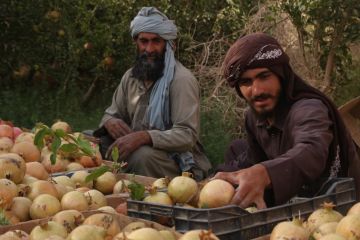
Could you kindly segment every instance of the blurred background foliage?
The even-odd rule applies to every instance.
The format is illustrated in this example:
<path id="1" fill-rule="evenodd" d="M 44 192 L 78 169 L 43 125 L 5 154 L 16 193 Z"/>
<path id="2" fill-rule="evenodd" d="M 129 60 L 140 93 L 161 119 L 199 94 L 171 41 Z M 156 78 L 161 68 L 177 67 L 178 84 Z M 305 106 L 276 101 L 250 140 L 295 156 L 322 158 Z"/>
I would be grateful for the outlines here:
<path id="1" fill-rule="evenodd" d="M 233 90 L 228 88 L 221 74 L 221 62 L 229 46 L 240 36 L 247 33 L 259 31 L 267 32 L 277 37 L 291 57 L 295 59 L 292 63 L 295 70 L 312 84 L 325 92 L 339 105 L 360 94 L 359 45 L 359 4 L 354 0 L 335 1 L 317 0 L 312 1 L 298 0 L 291 1 L 215 0 L 160 0 L 156 1 L 136 0 L 80 0 L 76 1 L 58 0 L 39 1 L 3 0 L 0 5 L 0 119 L 12 121 L 15 125 L 31 129 L 38 121 L 50 125 L 57 119 L 65 120 L 77 131 L 96 128 L 106 107 L 110 104 L 112 95 L 123 74 L 132 64 L 135 58 L 135 48 L 129 32 L 130 22 L 142 6 L 155 6 L 175 20 L 179 30 L 177 45 L 176 56 L 186 66 L 191 69 L 198 78 L 202 93 L 201 120 L 202 127 L 201 138 L 209 157 L 214 164 L 221 162 L 226 145 L 236 137 L 243 136 L 242 120 L 245 103 L 238 98 Z"/>

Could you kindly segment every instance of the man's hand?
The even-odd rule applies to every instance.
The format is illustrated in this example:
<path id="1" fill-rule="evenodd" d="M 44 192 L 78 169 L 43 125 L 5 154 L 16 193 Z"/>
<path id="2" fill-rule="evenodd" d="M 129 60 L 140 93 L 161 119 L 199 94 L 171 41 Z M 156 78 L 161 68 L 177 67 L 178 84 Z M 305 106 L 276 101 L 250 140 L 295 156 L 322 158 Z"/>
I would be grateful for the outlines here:
<path id="1" fill-rule="evenodd" d="M 216 179 L 222 179 L 227 181 L 233 184 L 239 184 L 232 199 L 232 203 L 238 205 L 243 208 L 249 207 L 252 203 L 256 204 L 258 209 L 263 209 L 267 207 L 263 198 L 265 188 L 270 185 L 271 182 L 266 169 L 263 165 L 259 164 L 254 165 L 254 166 L 234 172 L 221 172 L 217 173 L 214 177 Z"/>
<path id="2" fill-rule="evenodd" d="M 130 128 L 123 120 L 115 118 L 112 118 L 105 122 L 104 126 L 107 130 L 111 137 L 116 140 L 118 138 L 126 135 L 132 132 L 132 131 Z"/>
<path id="3" fill-rule="evenodd" d="M 108 149 L 105 155 L 107 159 L 111 154 L 112 150 L 115 146 L 118 148 L 119 152 L 119 158 L 120 160 L 124 160 L 133 152 L 143 145 L 151 145 L 152 141 L 150 135 L 145 131 L 139 131 L 137 132 L 133 132 L 126 135 L 122 137 L 117 138 L 114 142 Z"/>

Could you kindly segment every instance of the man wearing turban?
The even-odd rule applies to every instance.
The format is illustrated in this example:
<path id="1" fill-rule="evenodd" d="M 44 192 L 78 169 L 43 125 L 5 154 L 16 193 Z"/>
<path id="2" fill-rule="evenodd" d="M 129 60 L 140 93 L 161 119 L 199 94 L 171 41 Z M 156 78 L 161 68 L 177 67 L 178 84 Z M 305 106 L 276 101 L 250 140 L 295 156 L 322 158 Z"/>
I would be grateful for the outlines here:
<path id="1" fill-rule="evenodd" d="M 143 7 L 132 21 L 130 26 L 131 34 L 136 44 L 138 52 L 134 66 L 124 74 L 119 85 L 114 94 L 111 105 L 106 109 L 99 128 L 93 135 L 101 137 L 100 150 L 104 157 L 108 157 L 113 147 L 118 147 L 120 159 L 127 162 L 126 172 L 153 177 L 177 176 L 183 171 L 193 172 L 195 178 L 199 180 L 206 177 L 211 166 L 203 151 L 202 147 L 199 141 L 199 111 L 200 97 L 198 82 L 191 72 L 174 58 L 174 41 L 177 36 L 177 28 L 173 21 L 154 7 Z"/>
<path id="2" fill-rule="evenodd" d="M 242 207 L 247 207 L 252 204 L 256 204 L 258 208 L 262 208 L 284 203 L 296 195 L 306 194 L 310 197 L 320 193 L 324 185 L 335 178 L 349 176 L 354 178 L 359 198 L 360 177 L 360 166 L 354 143 L 333 103 L 321 92 L 307 84 L 299 76 L 294 73 L 289 64 L 289 58 L 283 50 L 277 40 L 264 33 L 255 33 L 239 38 L 229 49 L 224 60 L 224 75 L 230 86 L 234 87 L 239 96 L 247 101 L 250 108 L 246 113 L 245 122 L 247 141 L 238 139 L 232 142 L 225 155 L 225 164 L 219 167 L 219 171 L 214 177 L 226 180 L 238 186 L 232 201 Z"/>

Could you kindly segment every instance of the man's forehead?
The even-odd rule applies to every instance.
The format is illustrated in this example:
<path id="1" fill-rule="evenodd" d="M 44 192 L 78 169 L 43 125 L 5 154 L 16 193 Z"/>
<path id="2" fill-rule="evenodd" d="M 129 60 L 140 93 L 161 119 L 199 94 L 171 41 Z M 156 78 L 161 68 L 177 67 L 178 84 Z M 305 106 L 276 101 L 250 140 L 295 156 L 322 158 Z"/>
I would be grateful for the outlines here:
<path id="1" fill-rule="evenodd" d="M 240 78 L 251 78 L 257 76 L 259 74 L 267 72 L 271 72 L 272 71 L 268 68 L 252 68 L 254 69 L 249 69 L 244 71 Z"/>
<path id="2" fill-rule="evenodd" d="M 163 39 L 159 34 L 147 32 L 142 32 L 138 34 L 138 38 L 145 39 L 150 39 L 148 40 L 155 39 Z"/>

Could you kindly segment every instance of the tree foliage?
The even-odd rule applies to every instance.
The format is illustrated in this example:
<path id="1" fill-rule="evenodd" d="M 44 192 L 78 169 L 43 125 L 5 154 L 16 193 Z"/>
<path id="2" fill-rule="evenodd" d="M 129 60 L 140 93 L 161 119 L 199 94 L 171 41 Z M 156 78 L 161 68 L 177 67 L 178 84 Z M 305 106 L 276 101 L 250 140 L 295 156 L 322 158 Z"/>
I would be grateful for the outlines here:
<path id="1" fill-rule="evenodd" d="M 293 23 L 296 27 L 299 35 L 299 39 L 303 49 L 304 55 L 308 52 L 313 56 L 323 71 L 322 75 L 324 82 L 325 88 L 334 88 L 343 81 L 348 78 L 346 69 L 351 63 L 351 58 L 349 50 L 349 43 L 353 43 L 360 40 L 360 20 L 359 16 L 360 10 L 360 5 L 351 0 L 332 0 L 334 1 L 320 0 L 309 1 L 303 0 L 283 0 L 280 4 L 281 8 L 290 15 Z"/>

